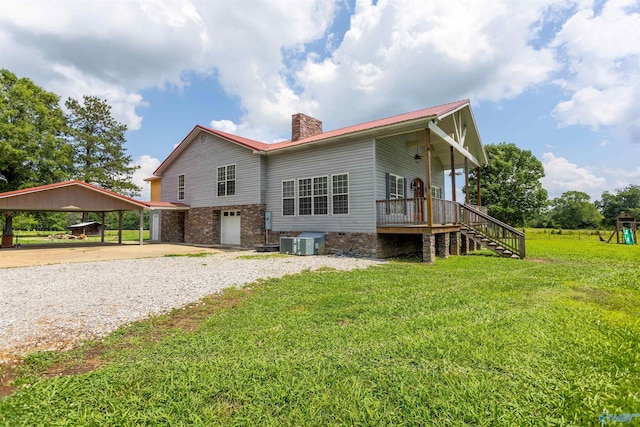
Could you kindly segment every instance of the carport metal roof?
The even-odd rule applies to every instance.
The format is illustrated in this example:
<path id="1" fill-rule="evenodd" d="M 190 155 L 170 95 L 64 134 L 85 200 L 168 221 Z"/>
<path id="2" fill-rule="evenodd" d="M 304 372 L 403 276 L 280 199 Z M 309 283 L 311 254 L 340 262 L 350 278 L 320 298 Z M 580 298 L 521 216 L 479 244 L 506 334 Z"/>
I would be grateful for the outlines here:
<path id="1" fill-rule="evenodd" d="M 102 213 L 104 222 L 104 212 L 140 211 L 139 244 L 143 244 L 143 210 L 149 209 L 149 204 L 122 195 L 79 180 L 73 180 L 64 182 L 0 193 L 0 212 L 16 211 L 37 212 L 97 212 Z M 122 231 L 121 222 L 119 220 L 118 243 L 122 243 Z M 102 229 L 100 241 L 104 242 L 104 229 Z"/>
<path id="2" fill-rule="evenodd" d="M 0 193 L 0 211 L 32 211 L 67 212 L 106 212 L 135 210 L 140 211 L 149 208 L 149 204 L 119 194 L 82 181 L 74 180 L 64 182 Z"/>

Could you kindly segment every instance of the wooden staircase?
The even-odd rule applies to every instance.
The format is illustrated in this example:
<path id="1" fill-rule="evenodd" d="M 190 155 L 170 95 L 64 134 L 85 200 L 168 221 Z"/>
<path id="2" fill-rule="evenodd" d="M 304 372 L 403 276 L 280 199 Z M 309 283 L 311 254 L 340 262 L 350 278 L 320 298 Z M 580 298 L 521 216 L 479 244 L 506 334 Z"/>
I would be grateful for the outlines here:
<path id="1" fill-rule="evenodd" d="M 461 231 L 462 235 L 504 257 L 516 259 L 524 258 L 526 253 L 524 233 L 468 205 L 460 205 L 460 211 Z"/>

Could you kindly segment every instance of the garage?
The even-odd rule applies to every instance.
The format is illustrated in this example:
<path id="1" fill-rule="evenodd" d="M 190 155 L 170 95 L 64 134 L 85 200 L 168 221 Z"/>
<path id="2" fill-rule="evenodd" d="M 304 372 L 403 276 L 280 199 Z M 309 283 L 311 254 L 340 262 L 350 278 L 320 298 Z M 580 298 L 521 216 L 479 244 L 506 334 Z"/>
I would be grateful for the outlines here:
<path id="1" fill-rule="evenodd" d="M 231 210 L 229 211 L 222 211 L 221 222 L 221 244 L 226 245 L 240 245 L 241 241 L 241 210 Z"/>

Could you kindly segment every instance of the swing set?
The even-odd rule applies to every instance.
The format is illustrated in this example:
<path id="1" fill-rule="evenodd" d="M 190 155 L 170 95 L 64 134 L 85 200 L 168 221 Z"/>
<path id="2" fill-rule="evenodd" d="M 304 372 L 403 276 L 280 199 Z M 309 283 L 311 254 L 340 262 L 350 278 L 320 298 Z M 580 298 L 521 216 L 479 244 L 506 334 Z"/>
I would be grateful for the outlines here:
<path id="1" fill-rule="evenodd" d="M 623 211 L 616 219 L 616 228 L 607 241 L 605 242 L 609 244 L 615 234 L 616 240 L 618 244 L 627 244 L 629 245 L 638 244 L 637 231 L 637 222 L 634 216 Z"/>

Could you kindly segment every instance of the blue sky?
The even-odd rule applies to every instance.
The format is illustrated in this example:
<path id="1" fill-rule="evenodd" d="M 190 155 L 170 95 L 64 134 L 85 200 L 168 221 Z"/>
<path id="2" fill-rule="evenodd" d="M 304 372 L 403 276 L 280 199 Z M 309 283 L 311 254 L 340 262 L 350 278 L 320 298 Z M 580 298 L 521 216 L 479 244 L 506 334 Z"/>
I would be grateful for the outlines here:
<path id="1" fill-rule="evenodd" d="M 141 167 L 135 178 L 140 184 L 197 123 L 266 142 L 288 139 L 292 113 L 304 112 L 323 121 L 325 131 L 469 97 L 484 144 L 511 142 L 531 151 L 546 166 L 543 184 L 553 198 L 568 190 L 584 191 L 599 200 L 601 193 L 640 182 L 640 0 L 537 0 L 528 2 L 508 0 L 397 0 L 393 1 L 319 0 L 228 1 L 156 0 L 79 1 L 75 0 L 6 0 L 0 13 L 0 65 L 65 98 L 95 95 L 109 100 L 115 117 L 129 126 L 126 149 Z"/>

